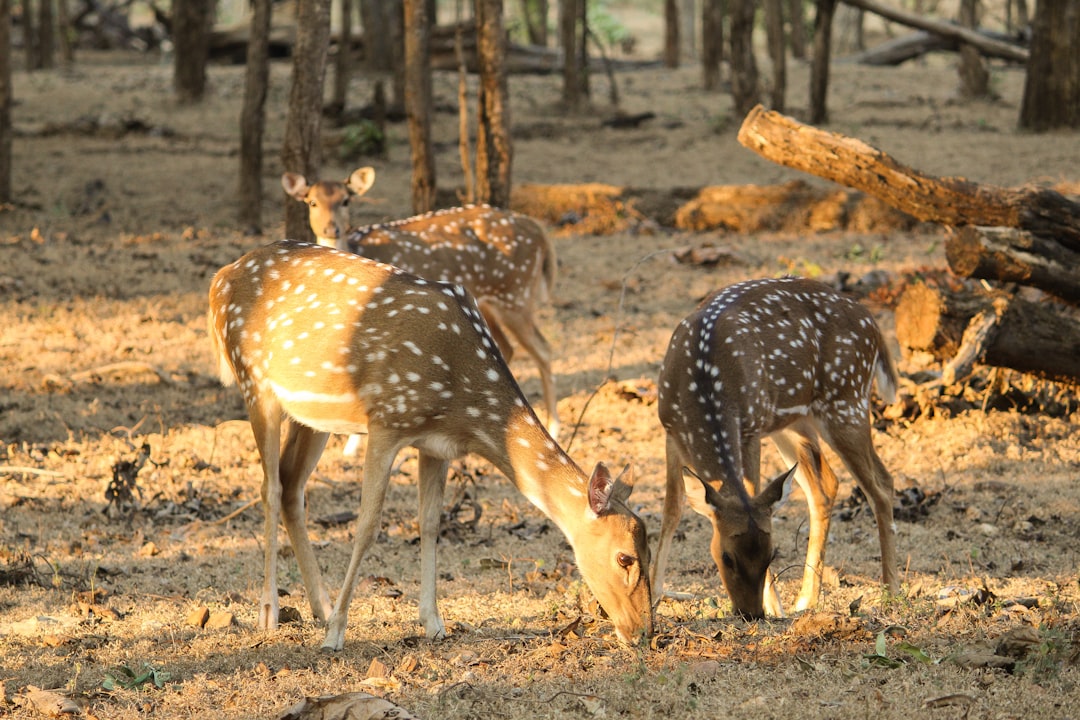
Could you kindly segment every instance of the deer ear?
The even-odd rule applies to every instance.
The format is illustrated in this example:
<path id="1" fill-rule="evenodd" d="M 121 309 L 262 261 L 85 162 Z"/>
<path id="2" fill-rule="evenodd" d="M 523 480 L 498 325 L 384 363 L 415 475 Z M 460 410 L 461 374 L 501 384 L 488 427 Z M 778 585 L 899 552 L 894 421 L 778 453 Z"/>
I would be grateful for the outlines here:
<path id="1" fill-rule="evenodd" d="M 754 503 L 760 506 L 771 506 L 775 509 L 786 502 L 790 495 L 796 472 L 798 468 L 798 463 L 772 479 L 766 486 L 754 499 Z"/>
<path id="2" fill-rule="evenodd" d="M 309 186 L 304 176 L 297 173 L 285 172 L 281 178 L 281 183 L 284 190 L 288 195 L 300 201 L 304 201 L 304 198 L 309 188 Z"/>
<path id="3" fill-rule="evenodd" d="M 720 500 L 718 491 L 688 468 L 684 467 L 682 471 L 683 481 L 687 499 L 692 509 L 700 515 L 711 518 L 719 507 Z"/>
<path id="4" fill-rule="evenodd" d="M 609 470 L 602 462 L 597 464 L 589 480 L 588 491 L 589 507 L 597 516 L 611 509 L 612 501 L 625 503 L 633 488 L 633 472 L 628 464 L 617 478 L 612 478 Z"/>
<path id="5" fill-rule="evenodd" d="M 353 171 L 345 183 L 346 187 L 355 195 L 363 195 L 370 189 L 374 182 L 375 176 L 375 171 L 373 167 L 362 167 Z"/>

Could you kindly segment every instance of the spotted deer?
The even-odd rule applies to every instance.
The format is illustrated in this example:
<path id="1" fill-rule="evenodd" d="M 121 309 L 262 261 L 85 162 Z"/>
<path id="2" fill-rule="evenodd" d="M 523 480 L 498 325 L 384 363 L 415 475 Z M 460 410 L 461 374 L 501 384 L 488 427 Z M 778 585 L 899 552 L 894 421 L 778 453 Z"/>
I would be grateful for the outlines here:
<path id="1" fill-rule="evenodd" d="M 349 230 L 349 199 L 366 193 L 374 183 L 375 169 L 365 166 L 354 171 L 344 182 L 324 181 L 310 183 L 300 174 L 285 172 L 281 178 L 285 193 L 307 205 L 310 225 L 318 243 L 391 264 L 424 278 L 460 283 L 473 295 L 505 360 L 510 363 L 514 351 L 506 333 L 514 337 L 536 363 L 540 375 L 550 434 L 557 439 L 559 430 L 555 384 L 551 368 L 551 349 L 536 323 L 536 310 L 548 300 L 556 279 L 556 251 L 538 224 L 526 215 L 485 205 L 471 205 L 438 211 L 383 224 L 370 225 Z M 350 440 L 348 450 L 355 448 L 355 441 Z"/>
<path id="2" fill-rule="evenodd" d="M 771 526 L 773 508 L 789 490 L 792 475 L 808 498 L 810 530 L 805 567 L 795 610 L 804 610 L 817 604 L 831 512 L 837 491 L 837 479 L 821 454 L 819 435 L 837 452 L 870 502 L 878 528 L 883 581 L 894 594 L 898 589 L 893 517 L 893 480 L 872 446 L 869 413 L 872 381 L 876 378 L 879 394 L 892 402 L 898 377 L 881 332 L 867 309 L 818 282 L 788 277 L 741 282 L 713 293 L 679 324 L 672 336 L 659 376 L 658 414 L 666 432 L 666 490 L 661 531 L 651 576 L 654 597 L 662 598 L 666 562 L 686 497 L 691 507 L 712 522 L 711 553 L 736 612 L 750 618 L 784 614 L 768 570 L 774 554 Z M 763 436 L 771 436 L 789 469 L 760 488 L 760 443 Z"/>
<path id="3" fill-rule="evenodd" d="M 490 461 L 567 536 L 583 578 L 613 622 L 618 638 L 631 643 L 652 630 L 647 541 L 643 524 L 626 504 L 634 481 L 627 471 L 614 479 L 602 463 L 588 477 L 560 448 L 536 418 L 498 351 L 473 299 L 461 286 L 418 278 L 395 267 L 311 243 L 280 241 L 250 252 L 216 273 L 209 290 L 208 330 L 223 382 L 239 384 L 262 461 L 265 564 L 258 627 L 272 630 L 278 623 L 277 561 L 279 516 L 284 521 L 316 619 L 328 622 L 323 648 L 338 650 L 343 646 L 348 610 L 362 559 L 374 540 L 394 458 L 407 445 L 419 450 L 419 512 L 421 567 L 419 617 L 428 638 L 443 638 L 446 630 L 436 602 L 436 550 L 443 493 L 450 460 L 472 452 Z M 332 606 L 307 533 L 304 488 L 331 433 L 367 433 L 363 487 L 353 551 L 337 601 Z M 282 446 L 280 429 L 283 419 L 288 429 Z"/>

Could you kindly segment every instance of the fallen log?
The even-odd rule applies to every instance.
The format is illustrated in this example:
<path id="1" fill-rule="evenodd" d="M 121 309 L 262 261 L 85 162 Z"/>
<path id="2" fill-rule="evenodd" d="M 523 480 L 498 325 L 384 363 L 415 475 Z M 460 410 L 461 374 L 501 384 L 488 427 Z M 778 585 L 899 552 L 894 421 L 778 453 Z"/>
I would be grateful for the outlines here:
<path id="1" fill-rule="evenodd" d="M 892 21 L 921 30 L 956 39 L 977 48 L 982 54 L 1023 63 L 1027 62 L 1029 54 L 1026 48 L 985 36 L 974 30 L 951 23 L 933 20 L 925 16 L 911 13 L 886 5 L 875 0 L 842 0 L 845 4 L 871 12 Z"/>
<path id="2" fill-rule="evenodd" d="M 1017 370 L 1049 380 L 1080 385 L 1080 323 L 1050 305 L 1032 302 L 998 291 L 949 290 L 915 282 L 900 295 L 896 310 L 896 337 L 903 351 L 926 351 L 937 359 L 951 363 L 947 373 L 961 380 L 964 369 L 974 362 Z M 970 339 L 965 346 L 965 332 Z"/>
<path id="3" fill-rule="evenodd" d="M 918 30 L 909 34 L 888 40 L 853 55 L 841 58 L 839 62 L 850 62 L 872 66 L 897 66 L 911 60 L 916 59 L 932 52 L 958 52 L 963 43 L 956 37 L 950 37 L 922 30 Z M 1002 42 L 1010 42 L 1011 38 L 1006 35 L 983 29 L 976 29 L 977 34 Z"/>
<path id="4" fill-rule="evenodd" d="M 966 226 L 951 232 L 945 241 L 946 255 L 951 271 L 962 277 L 1020 283 L 1038 288 L 1074 304 L 1080 304 L 1080 254 L 1053 241 L 1030 233 L 1012 228 L 993 228 Z"/>
<path id="5" fill-rule="evenodd" d="M 737 136 L 740 143 L 773 162 L 816 175 L 865 192 L 920 220 L 957 226 L 964 225 L 1012 227 L 1054 239 L 1070 249 L 1080 253 L 1080 204 L 1053 190 L 1030 186 L 1007 188 L 975 183 L 959 178 L 939 178 L 921 173 L 896 161 L 883 152 L 856 139 L 808 126 L 780 113 L 766 110 L 758 105 L 748 113 Z"/>

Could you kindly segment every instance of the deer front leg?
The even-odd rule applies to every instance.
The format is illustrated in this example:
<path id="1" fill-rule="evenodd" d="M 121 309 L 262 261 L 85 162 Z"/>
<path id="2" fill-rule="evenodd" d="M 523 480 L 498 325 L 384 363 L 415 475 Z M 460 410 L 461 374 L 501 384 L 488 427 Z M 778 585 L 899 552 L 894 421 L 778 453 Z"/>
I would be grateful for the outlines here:
<path id="1" fill-rule="evenodd" d="M 674 438 L 668 433 L 666 443 L 666 487 L 663 508 L 662 524 L 652 568 L 651 585 L 655 604 L 659 604 L 663 597 L 663 584 L 670 547 L 681 517 L 685 500 L 685 489 L 682 474 L 683 463 L 681 453 Z"/>
<path id="2" fill-rule="evenodd" d="M 328 621 L 327 633 L 322 644 L 324 650 L 338 651 L 342 649 L 348 620 L 348 612 L 363 556 L 374 540 L 378 531 L 381 512 L 385 497 L 393 462 L 402 445 L 391 441 L 384 435 L 373 430 L 369 433 L 365 457 L 363 489 L 353 550 L 339 596 Z"/>
<path id="3" fill-rule="evenodd" d="M 429 639 L 436 640 L 445 638 L 445 626 L 437 605 L 437 545 L 440 528 L 443 494 L 449 466 L 449 462 L 421 451 L 419 457 L 419 509 L 421 560 L 421 585 L 419 601 L 419 618 Z"/>
<path id="4" fill-rule="evenodd" d="M 774 436 L 774 440 L 785 462 L 793 465 L 797 463 L 796 480 L 802 489 L 807 501 L 810 529 L 802 583 L 795 605 L 795 611 L 800 612 L 816 606 L 820 595 L 821 579 L 825 564 L 825 553 L 831 518 L 831 513 L 838 487 L 836 476 L 822 457 L 815 430 L 806 420 Z"/>
<path id="5" fill-rule="evenodd" d="M 280 464 L 280 476 L 282 491 L 282 515 L 307 592 L 313 615 L 316 620 L 326 622 L 332 609 L 328 594 L 306 528 L 305 485 L 325 447 L 329 434 L 316 432 L 295 422 L 290 422 Z"/>

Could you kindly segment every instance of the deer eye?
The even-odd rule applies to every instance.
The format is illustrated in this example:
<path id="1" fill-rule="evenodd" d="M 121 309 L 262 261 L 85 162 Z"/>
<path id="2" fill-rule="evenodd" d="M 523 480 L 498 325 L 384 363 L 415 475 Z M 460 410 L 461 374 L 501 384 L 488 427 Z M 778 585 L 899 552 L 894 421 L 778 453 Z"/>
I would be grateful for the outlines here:
<path id="1" fill-rule="evenodd" d="M 731 555 L 727 552 L 723 552 L 721 558 L 724 565 L 727 569 L 732 570 L 734 569 L 735 565 L 734 561 Z"/>
<path id="2" fill-rule="evenodd" d="M 616 557 L 617 564 L 624 569 L 630 568 L 636 561 L 633 556 L 623 552 L 619 552 Z"/>

